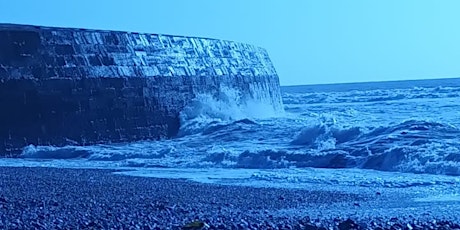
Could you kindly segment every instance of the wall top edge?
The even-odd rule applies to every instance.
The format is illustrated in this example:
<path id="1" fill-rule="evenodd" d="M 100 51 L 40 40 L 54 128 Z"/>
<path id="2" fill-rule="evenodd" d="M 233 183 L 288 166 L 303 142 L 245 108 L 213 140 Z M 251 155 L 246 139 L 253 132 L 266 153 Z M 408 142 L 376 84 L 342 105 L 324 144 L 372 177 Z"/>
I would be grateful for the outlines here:
<path id="1" fill-rule="evenodd" d="M 66 27 L 46 26 L 34 25 L 24 24 L 4 23 L 0 23 L 0 31 L 12 31 L 16 30 L 25 31 L 34 31 L 38 32 L 43 31 L 67 31 L 80 32 L 103 33 L 109 33 L 128 34 L 151 35 L 171 37 L 182 38 L 188 38 L 203 39 L 217 41 L 225 41 L 229 42 L 234 43 L 244 44 L 259 48 L 263 48 L 251 44 L 220 39 L 203 37 L 193 36 L 178 35 L 164 34 L 146 33 L 129 31 L 113 30 L 94 29 L 90 29 L 71 27 Z"/>

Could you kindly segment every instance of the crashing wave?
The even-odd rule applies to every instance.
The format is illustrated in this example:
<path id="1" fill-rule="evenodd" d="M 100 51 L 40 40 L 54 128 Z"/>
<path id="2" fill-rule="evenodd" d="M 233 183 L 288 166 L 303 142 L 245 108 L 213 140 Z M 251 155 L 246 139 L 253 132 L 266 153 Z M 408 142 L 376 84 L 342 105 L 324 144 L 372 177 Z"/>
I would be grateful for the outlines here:
<path id="1" fill-rule="evenodd" d="M 52 147 L 53 146 L 27 146 L 20 157 L 39 159 L 72 159 L 97 162 L 106 162 L 128 167 L 175 167 L 196 168 L 211 167 L 234 168 L 262 168 L 266 169 L 298 167 L 331 168 L 360 168 L 384 171 L 460 175 L 460 130 L 456 121 L 460 88 L 439 87 L 435 88 L 415 88 L 401 90 L 376 90 L 323 93 L 301 93 L 289 95 L 285 98 L 287 113 L 274 109 L 270 101 L 252 100 L 230 88 L 223 88 L 218 95 L 201 94 L 185 107 L 180 116 L 181 122 L 180 135 L 172 140 L 134 142 L 130 143 L 105 145 Z M 428 108 L 438 108 L 441 114 L 425 112 Z M 314 100 L 323 102 L 328 100 L 337 103 L 308 104 Z M 368 103 L 351 103 L 362 100 Z M 409 119 L 415 114 L 418 119 Z M 440 95 L 442 100 L 436 99 Z"/>
<path id="2" fill-rule="evenodd" d="M 225 125 L 235 121 L 247 119 L 264 119 L 278 117 L 282 115 L 283 111 L 272 105 L 272 101 L 268 100 L 247 98 L 239 91 L 235 89 L 226 87 L 222 87 L 219 94 L 215 96 L 207 94 L 200 94 L 180 112 L 180 117 L 181 125 L 178 136 L 180 137 L 200 133 L 211 128 L 215 125 Z"/>
<path id="3" fill-rule="evenodd" d="M 168 141 L 149 141 L 112 145 L 80 146 L 53 147 L 49 146 L 29 146 L 24 149 L 21 157 L 25 158 L 46 159 L 83 159 L 91 161 L 113 161 L 129 167 L 207 167 L 246 168 L 286 168 L 290 167 L 339 168 L 361 168 L 388 171 L 456 175 L 460 175 L 460 145 L 458 141 L 460 130 L 454 126 L 435 122 L 410 120 L 398 124 L 373 128 L 366 130 L 361 127 L 341 127 L 332 120 L 324 120 L 313 123 L 302 129 L 297 134 L 286 147 L 271 148 L 266 146 L 257 148 L 255 144 L 234 144 L 244 140 L 249 132 L 261 133 L 256 129 L 264 129 L 265 127 L 250 119 L 244 119 L 224 124 L 213 124 L 202 130 L 199 136 L 190 136 Z"/>

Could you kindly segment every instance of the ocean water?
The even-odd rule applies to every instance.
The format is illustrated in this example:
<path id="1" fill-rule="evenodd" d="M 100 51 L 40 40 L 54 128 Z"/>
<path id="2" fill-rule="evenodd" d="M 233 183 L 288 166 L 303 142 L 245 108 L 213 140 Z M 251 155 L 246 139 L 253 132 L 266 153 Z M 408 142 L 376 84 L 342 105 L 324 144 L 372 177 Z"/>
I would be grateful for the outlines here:
<path id="1" fill-rule="evenodd" d="M 13 166 L 86 167 L 131 169 L 131 174 L 141 176 L 161 175 L 166 177 L 173 175 L 188 178 L 211 180 L 221 178 L 250 178 L 260 181 L 270 180 L 298 182 L 329 181 L 332 174 L 342 183 L 358 183 L 362 185 L 380 183 L 398 187 L 410 184 L 439 183 L 450 183 L 460 175 L 460 79 L 320 85 L 282 87 L 283 110 L 274 110 L 272 106 L 262 101 L 242 101 L 240 93 L 230 89 L 224 91 L 218 101 L 208 95 L 199 95 L 181 114 L 181 127 L 178 137 L 167 140 L 84 146 L 53 147 L 49 146 L 27 146 L 19 159 L 1 159 L 0 165 Z M 320 177 L 325 173 L 330 177 Z"/>

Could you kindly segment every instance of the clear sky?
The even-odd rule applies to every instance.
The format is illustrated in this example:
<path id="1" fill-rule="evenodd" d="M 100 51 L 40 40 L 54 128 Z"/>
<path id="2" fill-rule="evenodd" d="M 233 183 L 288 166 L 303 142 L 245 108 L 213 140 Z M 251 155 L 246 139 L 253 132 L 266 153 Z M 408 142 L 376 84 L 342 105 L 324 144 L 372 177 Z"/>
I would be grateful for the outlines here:
<path id="1" fill-rule="evenodd" d="M 263 47 L 267 49 L 276 68 L 282 85 L 396 80 L 456 77 L 460 77 L 460 0 L 249 0 L 71 0 L 2 0 L 0 7 L 0 22 L 100 29 L 108 29 L 167 34 L 209 37 L 249 43 Z"/>

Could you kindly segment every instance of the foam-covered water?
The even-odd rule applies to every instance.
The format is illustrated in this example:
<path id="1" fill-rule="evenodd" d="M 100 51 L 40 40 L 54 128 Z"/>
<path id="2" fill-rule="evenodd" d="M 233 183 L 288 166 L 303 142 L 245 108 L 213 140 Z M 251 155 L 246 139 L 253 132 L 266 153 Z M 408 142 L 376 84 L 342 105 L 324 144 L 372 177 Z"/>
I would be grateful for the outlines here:
<path id="1" fill-rule="evenodd" d="M 254 169 L 351 168 L 355 170 L 366 169 L 404 173 L 422 173 L 460 176 L 460 79 L 438 81 L 428 80 L 419 82 L 379 83 L 370 83 L 357 85 L 306 86 L 286 87 L 282 89 L 284 111 L 272 109 L 277 108 L 261 101 L 253 101 L 241 97 L 240 93 L 231 89 L 226 89 L 216 98 L 206 95 L 200 95 L 181 112 L 181 128 L 178 137 L 170 140 L 150 141 L 103 145 L 54 147 L 48 146 L 27 146 L 20 157 L 25 161 L 50 162 L 63 166 L 89 165 L 111 167 L 164 168 L 191 168 Z"/>

